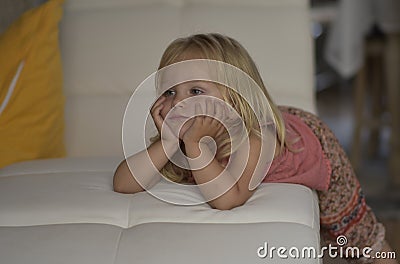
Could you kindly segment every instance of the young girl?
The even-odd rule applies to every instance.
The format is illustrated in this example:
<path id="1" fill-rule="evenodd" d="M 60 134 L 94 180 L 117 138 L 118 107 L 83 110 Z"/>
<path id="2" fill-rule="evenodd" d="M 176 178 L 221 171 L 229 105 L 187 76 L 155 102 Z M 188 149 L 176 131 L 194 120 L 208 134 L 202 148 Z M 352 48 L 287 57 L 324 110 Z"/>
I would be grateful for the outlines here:
<path id="1" fill-rule="evenodd" d="M 241 96 L 239 91 L 230 89 L 216 82 L 201 80 L 178 82 L 174 86 L 166 87 L 161 96 L 151 108 L 151 115 L 158 130 L 159 135 L 146 150 L 138 153 L 121 162 L 114 175 L 114 190 L 123 193 L 132 193 L 139 192 L 151 187 L 160 180 L 159 172 L 165 177 L 175 182 L 187 184 L 197 184 L 205 198 L 211 207 L 223 210 L 230 209 L 244 204 L 254 192 L 256 188 L 248 188 L 260 182 L 286 182 L 303 184 L 318 191 L 320 207 L 321 233 L 326 244 L 336 244 L 337 235 L 345 235 L 348 240 L 347 246 L 370 247 L 375 251 L 391 251 L 384 239 L 384 228 L 376 219 L 373 213 L 366 204 L 359 183 L 343 150 L 331 131 L 316 116 L 298 109 L 276 106 L 269 95 L 255 64 L 245 49 L 234 39 L 218 34 L 198 34 L 176 40 L 169 45 L 162 56 L 159 68 L 161 70 L 181 62 L 205 59 L 225 63 L 239 69 L 249 76 L 257 85 L 249 85 L 247 93 L 250 97 L 250 103 Z M 231 110 L 222 103 L 225 102 L 237 112 L 248 134 L 246 144 L 235 144 L 228 126 L 222 123 L 231 116 Z M 274 124 L 273 133 L 268 127 L 268 116 L 265 124 L 257 122 L 258 115 L 252 107 L 251 100 L 257 101 L 261 93 L 269 103 L 270 114 Z M 185 169 L 171 162 L 171 158 L 180 151 L 184 153 L 188 165 Z M 360 259 L 355 261 L 366 263 L 396 263 L 396 260 Z M 263 135 L 274 133 L 277 144 L 265 143 Z M 216 147 L 214 153 L 209 143 L 205 138 L 210 138 L 215 141 Z M 139 164 L 132 173 L 128 165 Z M 259 164 L 260 159 L 269 164 Z M 233 123 L 236 118 L 230 118 Z"/>

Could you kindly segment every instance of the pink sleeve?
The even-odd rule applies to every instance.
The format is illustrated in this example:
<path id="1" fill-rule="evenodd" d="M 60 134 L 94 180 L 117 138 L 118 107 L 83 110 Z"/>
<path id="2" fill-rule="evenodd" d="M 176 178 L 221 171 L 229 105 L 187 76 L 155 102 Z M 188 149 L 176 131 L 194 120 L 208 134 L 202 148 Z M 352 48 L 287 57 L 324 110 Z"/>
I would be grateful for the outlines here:
<path id="1" fill-rule="evenodd" d="M 263 181 L 264 182 L 280 182 L 301 184 L 317 190 L 327 190 L 329 186 L 331 170 L 330 162 L 325 156 L 319 141 L 310 128 L 298 117 L 287 113 L 282 113 L 285 121 L 287 139 L 292 143 L 290 151 L 287 148 L 274 159 Z"/>

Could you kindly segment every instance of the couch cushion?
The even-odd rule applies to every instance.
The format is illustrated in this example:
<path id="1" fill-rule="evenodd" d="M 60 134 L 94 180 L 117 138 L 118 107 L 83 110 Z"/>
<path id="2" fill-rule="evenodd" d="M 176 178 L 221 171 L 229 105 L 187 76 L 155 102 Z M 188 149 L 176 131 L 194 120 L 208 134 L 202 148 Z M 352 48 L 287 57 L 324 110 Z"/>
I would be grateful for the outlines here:
<path id="1" fill-rule="evenodd" d="M 300 257 L 290 257 L 289 252 L 290 248 L 295 247 L 301 251 L 305 248 L 314 248 L 317 253 L 319 246 L 319 233 L 307 226 L 295 223 L 263 222 L 264 223 L 241 224 L 182 224 L 160 223 L 144 224 L 123 231 L 120 244 L 115 263 L 120 264 L 130 263 L 133 259 L 137 263 L 163 263 L 186 264 L 222 263 L 237 264 L 250 263 L 255 264 L 259 263 L 290 264 L 311 264 L 320 263 L 318 258 Z M 283 247 L 287 250 L 283 254 L 288 257 L 279 257 L 276 250 L 270 251 L 272 247 Z M 267 255 L 263 258 L 264 250 L 260 249 L 261 257 L 258 256 L 258 249 L 265 246 L 267 242 Z"/>
<path id="2" fill-rule="evenodd" d="M 39 264 L 70 264 L 74 263 L 97 264 L 113 264 L 117 252 L 122 229 L 118 227 L 109 225 L 87 224 L 68 224 L 66 225 L 51 225 L 37 226 L 15 227 L 0 227 L 0 254 L 2 263 L 13 264 L 30 263 Z"/>
<path id="3" fill-rule="evenodd" d="M 139 193 L 133 195 L 116 193 L 112 189 L 112 182 L 113 172 L 118 163 L 117 159 L 97 159 L 61 159 L 37 161 L 38 165 L 21 163 L 0 170 L 0 212 L 0 226 L 22 226 L 75 223 L 98 223 L 114 225 L 126 228 L 145 223 L 161 222 L 176 223 L 237 223 L 282 222 L 297 223 L 308 226 L 313 229 L 319 230 L 319 220 L 318 201 L 316 195 L 308 188 L 300 185 L 290 184 L 262 184 L 255 193 L 245 205 L 228 211 L 212 210 L 207 203 L 194 206 L 180 206 L 164 202 L 145 192 Z M 179 196 L 188 203 L 201 199 L 195 193 L 178 191 L 171 183 L 160 183 L 151 190 L 165 196 Z M 27 168 L 32 168 L 32 172 L 28 173 Z"/>

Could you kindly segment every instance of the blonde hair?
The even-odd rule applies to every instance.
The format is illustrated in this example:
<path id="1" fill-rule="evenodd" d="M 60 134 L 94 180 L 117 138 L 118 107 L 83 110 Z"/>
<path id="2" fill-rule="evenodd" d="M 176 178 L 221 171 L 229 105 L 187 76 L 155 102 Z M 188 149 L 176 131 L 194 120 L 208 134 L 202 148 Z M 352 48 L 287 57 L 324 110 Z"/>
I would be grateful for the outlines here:
<path id="1" fill-rule="evenodd" d="M 186 37 L 176 39 L 167 47 L 163 54 L 158 68 L 159 70 L 169 65 L 195 57 L 195 59 L 206 59 L 224 62 L 238 68 L 252 78 L 268 100 L 276 128 L 277 138 L 280 146 L 279 151 L 281 152 L 287 144 L 285 138 L 285 125 L 280 111 L 267 91 L 256 65 L 244 47 L 237 41 L 227 36 L 216 33 L 209 33 L 207 34 L 197 34 Z M 257 122 L 257 118 L 248 102 L 238 93 L 232 89 L 224 89 L 223 95 L 225 101 L 229 102 L 241 117 L 249 134 L 253 133 L 260 137 L 260 129 Z M 190 175 L 190 171 L 182 169 L 170 162 L 160 171 L 165 177 L 175 182 L 185 182 Z M 230 139 L 216 139 L 217 145 L 216 159 L 221 160 L 231 156 Z"/>

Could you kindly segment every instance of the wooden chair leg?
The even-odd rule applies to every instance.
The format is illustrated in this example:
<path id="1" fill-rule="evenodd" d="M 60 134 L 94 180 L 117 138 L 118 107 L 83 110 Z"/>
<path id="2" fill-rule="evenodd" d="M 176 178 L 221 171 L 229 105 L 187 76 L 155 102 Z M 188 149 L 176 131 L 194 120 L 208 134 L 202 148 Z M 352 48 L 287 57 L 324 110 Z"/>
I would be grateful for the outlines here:
<path id="1" fill-rule="evenodd" d="M 382 76 L 383 77 L 382 65 L 383 66 L 382 60 L 383 54 L 382 55 L 383 48 L 381 44 L 371 59 L 371 75 L 370 73 L 371 81 L 370 79 L 371 85 L 370 84 L 371 92 L 370 90 L 371 100 L 371 107 L 370 120 L 368 120 L 370 131 L 368 149 L 368 156 L 374 156 L 378 155 L 380 142 L 380 133 L 383 125 L 381 121 L 382 121 L 383 112 L 383 99 L 385 92 Z"/>
<path id="2" fill-rule="evenodd" d="M 391 119 L 390 153 L 389 160 L 389 167 L 391 178 L 391 183 L 400 189 L 400 117 L 400 33 L 387 34 L 387 46 L 385 50 L 386 74 L 386 80 L 388 91 L 388 103 Z"/>
<path id="3" fill-rule="evenodd" d="M 366 68 L 364 65 L 359 71 L 356 77 L 354 87 L 354 120 L 353 135 L 351 151 L 350 158 L 353 166 L 356 171 L 358 167 L 360 162 L 362 150 L 361 149 L 361 136 L 364 114 L 365 95 L 366 83 Z"/>

